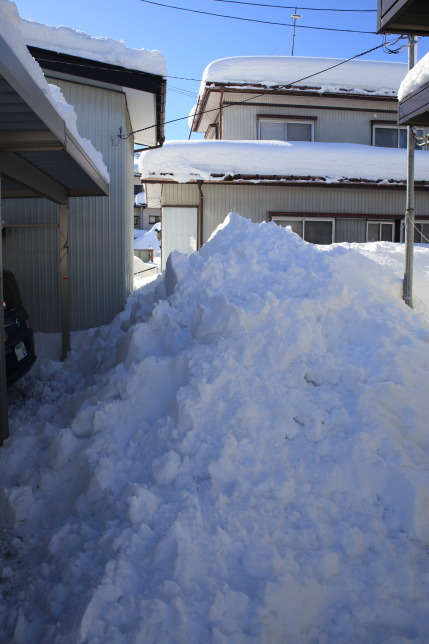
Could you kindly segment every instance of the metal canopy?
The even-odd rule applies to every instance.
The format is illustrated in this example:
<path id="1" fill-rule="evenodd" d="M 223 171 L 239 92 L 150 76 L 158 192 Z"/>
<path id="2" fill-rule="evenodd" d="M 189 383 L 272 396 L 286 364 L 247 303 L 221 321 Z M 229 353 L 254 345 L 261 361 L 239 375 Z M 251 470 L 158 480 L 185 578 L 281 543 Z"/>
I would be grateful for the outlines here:
<path id="1" fill-rule="evenodd" d="M 429 5 L 428 0 L 378 0 L 378 33 L 387 33 L 425 36 L 429 35 Z"/>
<path id="2" fill-rule="evenodd" d="M 108 194 L 108 181 L 71 131 L 45 92 L 43 74 L 26 49 L 24 44 L 8 41 L 8 25 L 0 25 L 0 201 L 5 198 L 34 197 L 44 197 L 59 204 L 60 218 L 60 232 L 66 235 L 68 202 L 70 196 L 100 196 Z M 0 355 L 0 445 L 8 435 L 8 415 L 5 355 L 2 349 Z M 61 285 L 63 348 L 69 338 L 68 309 L 67 252 L 61 263 Z M 4 346 L 2 267 L 2 246 L 0 243 L 0 348 Z"/>
<path id="3" fill-rule="evenodd" d="M 108 194 L 108 183 L 80 143 L 68 128 L 66 123 L 34 78 L 27 67 L 11 48 L 0 32 L 0 172 L 5 176 L 27 186 L 34 192 L 34 196 L 44 196 L 58 203 L 66 203 L 69 196 L 88 195 L 95 196 Z M 41 173 L 46 178 L 42 181 Z"/>

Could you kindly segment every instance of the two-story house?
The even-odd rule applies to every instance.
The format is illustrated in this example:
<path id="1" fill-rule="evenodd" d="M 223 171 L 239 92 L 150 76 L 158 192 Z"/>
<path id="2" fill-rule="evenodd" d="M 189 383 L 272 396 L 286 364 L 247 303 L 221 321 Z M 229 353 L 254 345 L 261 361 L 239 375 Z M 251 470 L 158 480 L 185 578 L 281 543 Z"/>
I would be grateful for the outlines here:
<path id="1" fill-rule="evenodd" d="M 315 243 L 385 241 L 400 241 L 405 208 L 406 170 L 406 129 L 397 126 L 398 88 L 407 71 L 407 64 L 372 61 L 285 57 L 241 57 L 216 60 L 205 69 L 197 104 L 189 116 L 192 132 L 204 133 L 205 140 L 167 143 L 162 149 L 142 153 L 140 167 L 149 206 L 162 208 L 164 263 L 168 252 L 174 248 L 188 252 L 205 242 L 230 210 L 259 222 L 271 220 L 289 226 L 306 240 Z M 429 219 L 427 196 L 429 185 L 429 155 L 425 149 L 416 153 L 416 197 L 419 216 Z"/>

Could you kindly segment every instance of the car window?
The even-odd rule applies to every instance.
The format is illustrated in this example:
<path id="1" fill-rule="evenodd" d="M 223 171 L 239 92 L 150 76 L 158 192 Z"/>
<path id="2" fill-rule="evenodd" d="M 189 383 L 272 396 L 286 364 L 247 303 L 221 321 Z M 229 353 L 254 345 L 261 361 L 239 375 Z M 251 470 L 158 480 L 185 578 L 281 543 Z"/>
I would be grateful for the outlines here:
<path id="1" fill-rule="evenodd" d="M 19 288 L 15 278 L 13 274 L 8 271 L 3 271 L 3 297 L 5 304 L 5 312 L 21 308 L 22 304 Z"/>

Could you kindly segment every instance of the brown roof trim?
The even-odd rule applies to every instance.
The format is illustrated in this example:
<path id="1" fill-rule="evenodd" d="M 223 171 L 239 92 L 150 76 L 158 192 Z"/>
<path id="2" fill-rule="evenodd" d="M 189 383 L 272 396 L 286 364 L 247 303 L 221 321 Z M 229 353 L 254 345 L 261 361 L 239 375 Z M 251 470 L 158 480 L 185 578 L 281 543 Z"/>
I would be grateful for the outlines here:
<path id="1" fill-rule="evenodd" d="M 366 93 L 356 93 L 351 90 L 345 88 L 341 91 L 337 92 L 323 91 L 321 86 L 312 86 L 282 85 L 277 86 L 255 85 L 249 86 L 249 84 L 241 85 L 237 83 L 206 83 L 204 93 L 211 91 L 223 91 L 227 93 L 264 93 L 280 95 L 286 94 L 299 95 L 303 94 L 316 96 L 320 98 L 321 94 L 324 96 L 367 100 L 384 101 L 397 101 L 397 96 L 393 95 L 389 96 Z"/>
<path id="2" fill-rule="evenodd" d="M 228 186 L 246 185 L 263 186 L 290 187 L 337 188 L 345 188 L 389 190 L 406 190 L 406 181 L 374 181 L 356 178 L 346 179 L 342 181 L 332 182 L 327 182 L 324 177 L 267 176 L 259 175 L 241 175 L 227 176 L 221 179 L 225 175 L 219 175 L 213 174 L 213 180 L 192 179 L 183 183 L 183 185 L 196 184 L 200 183 L 204 184 Z M 167 179 L 167 174 L 165 178 L 146 178 L 142 179 L 142 183 L 154 184 L 159 183 L 180 185 L 171 175 Z M 418 191 L 425 191 L 429 190 L 429 182 L 419 181 L 415 181 L 415 189 Z M 218 181 L 215 177 L 219 177 Z"/>

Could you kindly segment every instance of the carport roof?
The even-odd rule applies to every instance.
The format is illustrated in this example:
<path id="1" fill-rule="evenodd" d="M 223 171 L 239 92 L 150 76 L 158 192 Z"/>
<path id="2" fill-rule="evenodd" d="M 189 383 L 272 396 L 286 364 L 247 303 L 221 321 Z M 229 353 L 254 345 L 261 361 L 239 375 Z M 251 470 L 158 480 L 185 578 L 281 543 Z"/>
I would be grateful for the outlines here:
<path id="1" fill-rule="evenodd" d="M 27 51 L 21 50 L 19 42 L 10 37 L 8 29 L 11 25 L 3 23 L 0 27 L 0 172 L 4 178 L 1 197 L 34 196 L 46 197 L 58 203 L 66 203 L 68 197 L 108 195 L 108 176 L 91 148 L 73 132 L 48 96 L 49 88 L 46 82 L 46 91 L 43 86 L 41 69 Z"/>

